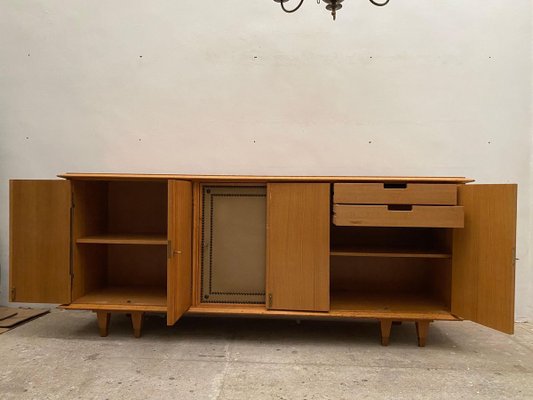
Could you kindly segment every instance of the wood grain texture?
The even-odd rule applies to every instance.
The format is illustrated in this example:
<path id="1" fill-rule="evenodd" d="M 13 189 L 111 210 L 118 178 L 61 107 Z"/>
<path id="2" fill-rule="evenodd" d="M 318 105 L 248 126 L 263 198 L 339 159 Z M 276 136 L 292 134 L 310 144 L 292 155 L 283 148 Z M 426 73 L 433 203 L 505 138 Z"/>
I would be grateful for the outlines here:
<path id="1" fill-rule="evenodd" d="M 166 314 L 167 310 L 167 306 L 159 304 L 145 305 L 116 304 L 108 304 L 86 303 L 76 302 L 71 304 L 61 305 L 58 308 L 70 310 L 78 310 L 101 311 L 107 311 L 117 313 L 129 313 L 133 311 L 151 312 L 156 313 Z"/>
<path id="2" fill-rule="evenodd" d="M 166 305 L 167 301 L 165 288 L 146 286 L 111 286 L 96 290 L 77 299 L 64 308 L 70 309 L 109 310 L 109 311 L 126 309 L 129 310 L 166 311 Z"/>
<path id="3" fill-rule="evenodd" d="M 73 260 L 73 275 L 72 302 L 88 293 L 101 288 L 107 284 L 107 278 L 108 268 L 107 270 L 108 247 L 104 245 L 94 246 L 73 246 L 74 253 Z"/>
<path id="4" fill-rule="evenodd" d="M 106 249 L 107 257 L 106 267 L 107 275 L 106 279 L 100 283 L 109 286 L 134 286 L 138 285 L 151 286 L 159 286 L 164 290 L 167 285 L 167 250 L 166 246 L 156 246 L 134 245 L 127 244 L 118 246 L 102 245 L 82 246 L 88 252 L 92 252 L 98 247 Z"/>
<path id="5" fill-rule="evenodd" d="M 74 206 L 72 230 L 73 252 L 73 300 L 75 301 L 89 293 L 111 286 L 133 286 L 138 285 L 166 287 L 166 271 L 167 267 L 166 246 L 167 242 L 166 231 L 166 200 L 167 188 L 163 182 L 118 182 L 96 181 L 72 181 Z"/>
<path id="6" fill-rule="evenodd" d="M 330 253 L 331 256 L 353 257 L 368 257 L 403 258 L 451 258 L 451 254 L 439 252 L 432 252 L 427 250 L 421 249 L 382 248 L 356 248 L 334 248 Z"/>
<path id="7" fill-rule="evenodd" d="M 134 337 L 136 338 L 140 338 L 142 333 L 142 329 L 144 316 L 144 312 L 140 312 L 136 311 L 131 313 L 131 318 L 133 330 Z"/>
<path id="8" fill-rule="evenodd" d="M 129 181 L 110 181 L 108 184 L 107 203 L 108 201 L 107 228 L 107 233 L 122 234 L 126 233 L 135 234 L 153 234 L 166 235 L 167 231 L 167 185 L 165 182 L 149 181 L 148 182 L 142 181 L 133 182 Z"/>
<path id="9" fill-rule="evenodd" d="M 427 288 L 428 292 L 440 300 L 445 304 L 447 310 L 451 310 L 451 297 L 452 289 L 451 291 L 452 269 L 452 258 L 450 258 L 437 262 L 429 278 L 429 282 Z"/>
<path id="10" fill-rule="evenodd" d="M 107 182 L 99 181 L 95 182 L 87 181 L 72 181 L 73 198 L 72 231 L 72 242 L 76 243 L 77 239 L 84 236 L 97 234 L 106 231 L 107 223 Z M 103 286 L 106 280 L 107 248 L 103 246 L 92 246 L 88 248 L 84 246 L 72 245 L 72 268 L 73 272 L 72 289 L 72 301 Z"/>
<path id="11" fill-rule="evenodd" d="M 358 226 L 381 227 L 429 227 L 452 228 L 462 228 L 464 225 L 464 214 L 463 207 L 459 206 L 413 206 L 411 211 L 390 210 L 386 205 L 344 205 L 334 204 L 334 210 L 333 223 L 338 226 Z"/>
<path id="12" fill-rule="evenodd" d="M 441 300 L 429 293 L 413 293 L 391 292 L 378 291 L 374 292 L 356 291 L 334 291 L 331 295 L 331 311 L 357 311 L 399 313 L 406 313 L 413 312 L 433 314 L 441 314 L 450 315 L 450 311 L 446 308 L 446 304 Z"/>
<path id="13" fill-rule="evenodd" d="M 71 300 L 70 253 L 70 229 L 71 187 L 70 182 L 58 180 L 26 181 L 13 179 L 10 183 L 10 285 L 11 293 L 10 300 L 18 302 L 51 303 L 65 303 Z"/>
<path id="14" fill-rule="evenodd" d="M 331 246 L 334 251 L 338 249 L 343 250 L 366 250 L 373 252 L 423 253 L 436 254 L 451 254 L 451 237 L 452 229 L 430 228 L 418 228 L 378 227 L 341 227 L 332 225 L 330 229 L 331 241 Z"/>
<path id="15" fill-rule="evenodd" d="M 390 335 L 392 324 L 393 321 L 389 319 L 381 319 L 380 322 L 381 342 L 382 346 L 388 346 L 390 341 Z"/>
<path id="16" fill-rule="evenodd" d="M 187 314 L 198 315 L 236 315 L 278 318 L 282 317 L 293 318 L 333 319 L 356 318 L 375 318 L 377 319 L 386 318 L 405 321 L 428 320 L 454 321 L 461 320 L 449 312 L 436 307 L 430 307 L 413 309 L 408 307 L 394 310 L 385 310 L 374 307 L 363 307 L 351 310 L 332 309 L 328 312 L 295 311 L 281 310 L 268 310 L 263 306 L 251 306 L 229 307 L 225 305 L 219 305 L 217 308 L 212 305 L 202 305 L 190 308 Z"/>
<path id="17" fill-rule="evenodd" d="M 168 184 L 168 206 L 169 210 L 168 215 L 168 236 L 170 248 L 169 251 L 170 257 L 167 263 L 167 291 L 168 301 L 167 324 L 172 325 L 188 310 L 192 303 L 192 222 L 193 214 L 192 183 L 187 181 L 171 180 Z"/>
<path id="18" fill-rule="evenodd" d="M 410 294 L 425 297 L 429 295 L 444 304 L 449 296 L 437 289 L 435 282 L 445 274 L 451 275 L 450 259 L 432 258 L 400 258 L 378 257 L 332 257 L 330 261 L 330 286 L 332 292 L 350 291 L 359 293 L 363 296 L 375 296 L 382 297 L 388 294 L 395 294 L 399 295 Z"/>
<path id="19" fill-rule="evenodd" d="M 334 186 L 334 203 L 349 204 L 398 204 L 421 205 L 457 205 L 457 185 L 453 184 L 428 184 L 410 183 L 406 184 L 404 188 L 388 187 L 383 183 L 336 183 Z"/>
<path id="20" fill-rule="evenodd" d="M 85 236 L 77 239 L 75 243 L 86 244 L 114 244 L 118 245 L 122 244 L 139 245 L 167 245 L 167 237 L 164 235 L 150 234 L 152 235 L 144 234 L 99 234 L 101 235 Z"/>
<path id="21" fill-rule="evenodd" d="M 109 332 L 109 327 L 111 315 L 111 313 L 103 311 L 98 311 L 96 312 L 97 316 L 97 320 L 99 331 L 100 336 L 103 337 L 107 337 Z"/>
<path id="22" fill-rule="evenodd" d="M 329 251 L 330 203 L 330 185 L 319 183 L 272 183 L 267 185 L 267 307 L 271 309 L 288 310 L 329 311 Z"/>
<path id="23" fill-rule="evenodd" d="M 17 315 L 17 310 L 12 308 L 2 307 L 0 307 L 0 321 L 14 316 Z"/>
<path id="24" fill-rule="evenodd" d="M 517 185 L 470 185 L 459 188 L 459 203 L 465 207 L 465 229 L 454 231 L 452 266 L 452 312 L 459 316 L 506 333 L 514 333 L 514 306 L 516 221 Z"/>
<path id="25" fill-rule="evenodd" d="M 16 315 L 2 320 L 0 322 L 0 328 L 12 328 L 21 323 L 30 320 L 47 313 L 51 310 L 47 309 L 43 309 L 21 308 L 10 309 L 16 311 Z"/>
<path id="26" fill-rule="evenodd" d="M 416 329 L 417 333 L 418 345 L 420 347 L 425 347 L 426 344 L 430 321 L 416 321 Z"/>
<path id="27" fill-rule="evenodd" d="M 407 176 L 277 176 L 267 175 L 263 176 L 247 175 L 205 175 L 183 174 L 138 174 L 116 173 L 70 173 L 57 175 L 62 178 L 80 180 L 139 180 L 143 181 L 158 180 L 166 180 L 173 179 L 206 182 L 311 182 L 399 182 L 447 183 L 462 183 L 473 182 L 473 180 L 465 177 L 441 177 Z"/>
<path id="28" fill-rule="evenodd" d="M 199 183 L 192 183 L 193 191 L 193 220 L 192 259 L 192 266 L 193 270 L 192 275 L 192 306 L 198 305 L 201 301 L 201 244 L 201 239 L 202 231 L 201 227 L 202 213 L 201 201 L 202 193 L 202 185 Z"/>

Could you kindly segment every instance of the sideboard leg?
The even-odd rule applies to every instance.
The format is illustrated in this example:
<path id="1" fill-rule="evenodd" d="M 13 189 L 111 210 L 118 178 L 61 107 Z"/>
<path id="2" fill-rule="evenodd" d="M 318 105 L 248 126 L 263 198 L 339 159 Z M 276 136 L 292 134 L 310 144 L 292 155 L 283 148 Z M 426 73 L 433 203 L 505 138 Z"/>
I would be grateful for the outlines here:
<path id="1" fill-rule="evenodd" d="M 425 347 L 426 343 L 426 340 L 429 327 L 430 321 L 426 320 L 421 320 L 423 321 L 416 321 L 416 328 L 418 340 L 418 346 L 421 347 Z"/>
<path id="2" fill-rule="evenodd" d="M 141 333 L 144 313 L 142 312 L 132 312 L 131 315 L 132 325 L 133 327 L 134 337 L 138 338 L 141 337 Z"/>
<path id="3" fill-rule="evenodd" d="M 98 311 L 96 312 L 97 316 L 97 319 L 98 323 L 99 333 L 101 337 L 107 337 L 108 335 L 109 324 L 111 315 L 111 313 L 104 311 Z"/>
<path id="4" fill-rule="evenodd" d="M 391 327 L 392 325 L 392 320 L 386 319 L 382 319 L 381 321 L 380 319 L 381 335 L 381 342 L 382 346 L 388 346 L 390 338 Z"/>

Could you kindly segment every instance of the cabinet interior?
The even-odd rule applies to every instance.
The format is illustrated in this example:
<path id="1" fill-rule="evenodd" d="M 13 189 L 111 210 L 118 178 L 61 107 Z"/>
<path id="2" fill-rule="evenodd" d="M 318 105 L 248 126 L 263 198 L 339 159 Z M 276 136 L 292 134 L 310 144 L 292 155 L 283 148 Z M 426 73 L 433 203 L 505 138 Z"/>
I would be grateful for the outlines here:
<path id="1" fill-rule="evenodd" d="M 450 311 L 451 285 L 451 247 L 452 230 L 440 228 L 406 228 L 358 227 L 340 227 L 331 225 L 330 290 L 331 310 L 356 310 L 401 311 L 413 310 L 422 311 Z"/>
<path id="2" fill-rule="evenodd" d="M 161 307 L 166 305 L 167 232 L 167 203 L 168 191 L 166 182 L 124 181 L 73 181 L 72 189 L 73 193 L 73 274 L 72 295 L 73 303 L 87 303 L 119 305 L 137 305 Z"/>
<path id="3" fill-rule="evenodd" d="M 73 274 L 72 299 L 75 304 L 139 305 L 160 310 L 167 303 L 167 228 L 168 192 L 167 183 L 162 181 L 73 181 Z M 452 229 L 441 228 L 369 227 L 347 227 L 330 224 L 330 311 L 389 311 L 450 312 L 451 272 Z M 204 304 L 265 304 L 266 191 L 264 185 L 233 185 L 202 185 L 201 195 L 200 302 Z"/>

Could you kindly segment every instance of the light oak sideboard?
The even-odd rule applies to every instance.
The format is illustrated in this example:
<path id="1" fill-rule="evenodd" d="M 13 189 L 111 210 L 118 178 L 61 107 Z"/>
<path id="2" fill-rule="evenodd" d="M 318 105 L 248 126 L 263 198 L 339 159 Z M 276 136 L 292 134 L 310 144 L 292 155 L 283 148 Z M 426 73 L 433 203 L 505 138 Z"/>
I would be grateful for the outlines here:
<path id="1" fill-rule="evenodd" d="M 514 277 L 517 185 L 478 185 L 466 178 L 448 177 L 205 176 L 187 175 L 67 173 L 54 180 L 11 180 L 10 187 L 10 298 L 12 302 L 56 303 L 73 310 L 91 310 L 96 313 L 100 334 L 106 337 L 112 313 L 130 313 L 135 337 L 140 337 L 144 312 L 165 313 L 170 326 L 185 314 L 271 316 L 374 319 L 380 323 L 382 345 L 388 345 L 393 322 L 415 322 L 419 347 L 425 345 L 429 324 L 436 320 L 456 321 L 466 319 L 512 335 L 514 327 Z"/>

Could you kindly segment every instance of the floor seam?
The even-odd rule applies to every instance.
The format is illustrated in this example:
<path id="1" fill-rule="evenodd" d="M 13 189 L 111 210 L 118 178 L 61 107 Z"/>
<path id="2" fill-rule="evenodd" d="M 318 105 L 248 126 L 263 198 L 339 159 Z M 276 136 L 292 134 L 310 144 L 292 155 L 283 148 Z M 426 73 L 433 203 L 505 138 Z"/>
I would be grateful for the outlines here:
<path id="1" fill-rule="evenodd" d="M 227 373 L 231 362 L 231 348 L 234 341 L 236 337 L 233 333 L 225 347 L 225 360 L 224 369 L 222 374 L 220 387 L 218 388 L 218 392 L 216 395 L 216 400 L 219 400 L 223 394 L 226 380 Z"/>

